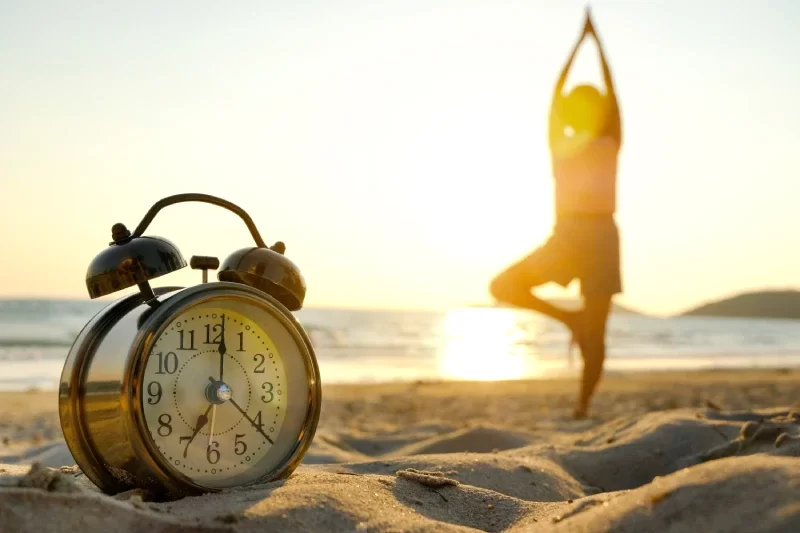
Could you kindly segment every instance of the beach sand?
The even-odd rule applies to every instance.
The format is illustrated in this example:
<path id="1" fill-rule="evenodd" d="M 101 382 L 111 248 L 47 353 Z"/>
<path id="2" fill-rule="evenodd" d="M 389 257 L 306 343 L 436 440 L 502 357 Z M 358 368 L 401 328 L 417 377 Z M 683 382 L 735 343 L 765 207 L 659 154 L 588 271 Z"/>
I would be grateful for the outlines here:
<path id="1" fill-rule="evenodd" d="M 426 382 L 382 385 L 325 385 L 322 417 L 315 441 L 302 466 L 287 480 L 169 502 L 155 502 L 137 489 L 111 497 L 102 494 L 78 471 L 61 438 L 55 392 L 1 393 L 0 407 L 0 531 L 108 531 L 156 533 L 186 531 L 352 531 L 665 532 L 800 532 L 800 369 L 609 375 L 604 378 L 595 400 L 592 420 L 573 421 L 568 418 L 578 384 L 573 380 L 493 382 Z"/>

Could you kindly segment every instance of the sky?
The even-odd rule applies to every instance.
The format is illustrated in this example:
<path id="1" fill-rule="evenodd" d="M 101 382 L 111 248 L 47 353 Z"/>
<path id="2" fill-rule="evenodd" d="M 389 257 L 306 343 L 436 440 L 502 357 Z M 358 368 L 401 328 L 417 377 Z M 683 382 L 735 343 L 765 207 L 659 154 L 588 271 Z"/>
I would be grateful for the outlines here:
<path id="1" fill-rule="evenodd" d="M 173 193 L 198 192 L 219 196 L 246 209 L 269 244 L 281 239 L 308 283 L 307 306 L 427 309 L 489 302 L 488 283 L 495 274 L 548 238 L 553 222 L 553 185 L 546 139 L 549 98 L 562 65 L 582 26 L 585 1 L 435 0 L 244 2 L 0 2 L 0 297 L 88 298 L 84 282 L 88 263 L 109 243 L 112 223 L 123 222 L 133 230 L 153 203 Z M 591 3 L 595 23 L 610 61 L 622 111 L 625 142 L 620 157 L 617 220 L 621 233 L 624 292 L 616 300 L 645 312 L 669 315 L 705 301 L 748 290 L 800 287 L 800 185 L 798 167 L 800 68 L 800 4 L 789 0 L 768 2 L 667 0 L 648 2 L 599 0 Z M 253 244 L 244 224 L 232 213 L 210 205 L 193 203 L 168 207 L 157 216 L 147 233 L 171 239 L 185 255 L 226 255 Z M 601 79 L 593 42 L 583 46 L 568 84 Z M 201 274 L 186 267 L 152 284 L 196 284 Z M 542 287 L 540 295 L 576 295 L 578 284 Z"/>

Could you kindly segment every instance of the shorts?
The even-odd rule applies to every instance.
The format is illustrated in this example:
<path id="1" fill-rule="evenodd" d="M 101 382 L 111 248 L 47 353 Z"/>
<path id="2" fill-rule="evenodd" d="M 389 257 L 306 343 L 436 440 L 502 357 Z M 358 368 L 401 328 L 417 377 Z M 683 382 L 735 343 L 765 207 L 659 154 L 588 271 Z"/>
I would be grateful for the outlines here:
<path id="1" fill-rule="evenodd" d="M 577 215 L 565 215 L 558 217 L 552 234 L 546 242 L 511 267 L 534 286 L 554 282 L 566 288 L 573 279 L 579 279 L 581 286 L 581 294 L 612 295 L 622 292 L 619 231 L 613 216 Z"/>

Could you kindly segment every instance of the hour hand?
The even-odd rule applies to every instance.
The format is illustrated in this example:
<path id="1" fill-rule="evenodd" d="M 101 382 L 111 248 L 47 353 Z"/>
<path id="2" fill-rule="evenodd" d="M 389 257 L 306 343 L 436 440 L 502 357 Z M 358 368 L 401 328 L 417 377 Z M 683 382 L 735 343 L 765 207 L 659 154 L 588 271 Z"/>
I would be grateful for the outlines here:
<path id="1" fill-rule="evenodd" d="M 224 377 L 224 358 L 226 353 L 225 336 L 225 316 L 223 313 L 222 318 L 222 327 L 221 340 L 218 346 L 220 357 L 220 363 L 219 376 L 220 374 L 219 382 L 223 381 Z"/>
<path id="2" fill-rule="evenodd" d="M 184 450 L 183 457 L 186 458 L 188 453 L 188 448 L 191 443 L 199 432 L 206 424 L 208 420 L 207 416 L 213 405 L 212 403 L 207 409 L 204 414 L 200 414 L 195 425 L 195 428 L 191 437 L 181 437 L 180 441 L 186 440 L 188 441 Z"/>

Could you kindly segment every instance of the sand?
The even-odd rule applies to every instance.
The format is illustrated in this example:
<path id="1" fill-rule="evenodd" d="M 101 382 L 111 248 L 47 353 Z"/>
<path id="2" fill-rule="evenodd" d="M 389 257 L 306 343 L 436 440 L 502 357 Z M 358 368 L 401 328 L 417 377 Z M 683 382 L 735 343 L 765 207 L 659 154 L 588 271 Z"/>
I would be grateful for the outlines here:
<path id="1" fill-rule="evenodd" d="M 594 419 L 578 421 L 568 419 L 576 384 L 571 380 L 467 383 L 453 382 L 325 386 L 321 424 L 311 450 L 298 470 L 287 480 L 169 502 L 156 502 L 136 489 L 113 497 L 100 493 L 77 469 L 61 438 L 54 392 L 1 393 L 0 403 L 0 532 L 113 531 L 128 532 L 231 531 L 597 532 L 800 532 L 800 371 L 751 370 L 741 371 L 617 375 L 605 377 L 594 403 Z"/>

